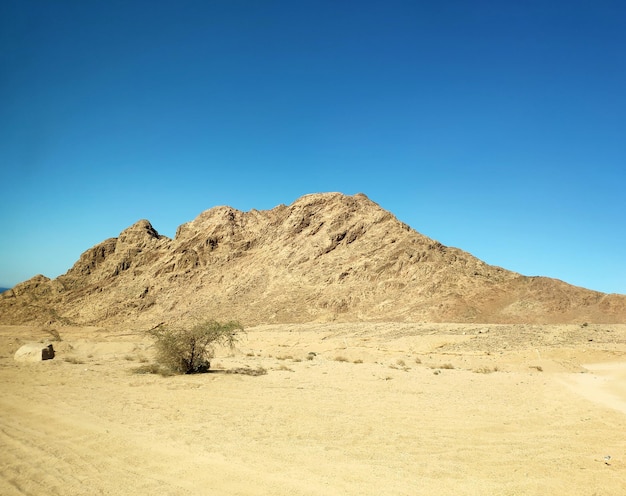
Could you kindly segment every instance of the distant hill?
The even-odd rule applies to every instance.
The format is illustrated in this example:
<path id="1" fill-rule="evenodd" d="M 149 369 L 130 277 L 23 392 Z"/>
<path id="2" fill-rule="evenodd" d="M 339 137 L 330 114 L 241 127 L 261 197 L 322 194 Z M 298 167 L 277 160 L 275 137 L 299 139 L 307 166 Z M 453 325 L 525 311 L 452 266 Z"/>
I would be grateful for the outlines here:
<path id="1" fill-rule="evenodd" d="M 543 277 L 528 277 L 487 264 L 460 249 L 447 247 L 413 230 L 363 195 L 348 196 L 336 193 L 306 195 L 289 206 L 281 205 L 270 210 L 243 212 L 225 206 L 212 208 L 178 228 L 174 240 L 161 235 L 145 219 L 84 252 L 69 272 L 53 280 L 39 275 L 0 295 L 0 323 L 54 322 L 80 324 L 119 324 L 143 326 L 200 315 L 221 319 L 238 318 L 244 325 L 322 321 L 406 321 L 516 323 L 626 322 L 626 296 L 600 293 Z"/>

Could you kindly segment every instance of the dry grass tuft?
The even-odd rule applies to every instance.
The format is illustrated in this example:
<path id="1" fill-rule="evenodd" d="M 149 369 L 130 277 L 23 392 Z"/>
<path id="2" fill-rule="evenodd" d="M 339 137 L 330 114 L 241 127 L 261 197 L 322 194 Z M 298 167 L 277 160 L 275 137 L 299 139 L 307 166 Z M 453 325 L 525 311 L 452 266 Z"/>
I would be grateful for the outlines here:
<path id="1" fill-rule="evenodd" d="M 252 376 L 259 376 L 267 374 L 267 370 L 262 367 L 258 367 L 254 369 L 247 367 L 237 367 L 239 368 L 229 369 L 224 372 L 230 374 L 236 374 Z"/>
<path id="2" fill-rule="evenodd" d="M 72 356 L 69 356 L 64 358 L 64 361 L 68 363 L 75 364 L 83 364 L 86 363 L 82 360 L 76 357 Z"/>
<path id="3" fill-rule="evenodd" d="M 441 369 L 448 369 L 448 370 L 456 368 L 451 364 L 449 363 L 445 363 L 438 367 Z"/>
<path id="4" fill-rule="evenodd" d="M 481 367 L 474 370 L 473 371 L 474 373 L 478 373 L 487 374 L 494 372 L 496 372 L 500 369 L 496 366 L 492 367 L 494 368 L 486 367 Z"/>
<path id="5" fill-rule="evenodd" d="M 399 360 L 394 364 L 389 365 L 389 368 L 397 370 L 402 370 L 406 372 L 410 370 L 410 368 L 406 366 L 405 362 L 403 360 Z"/>
<path id="6" fill-rule="evenodd" d="M 131 369 L 131 373 L 140 375 L 147 374 L 151 374 L 160 375 L 164 377 L 167 377 L 175 375 L 173 371 L 167 367 L 165 367 L 155 363 L 150 363 Z"/>

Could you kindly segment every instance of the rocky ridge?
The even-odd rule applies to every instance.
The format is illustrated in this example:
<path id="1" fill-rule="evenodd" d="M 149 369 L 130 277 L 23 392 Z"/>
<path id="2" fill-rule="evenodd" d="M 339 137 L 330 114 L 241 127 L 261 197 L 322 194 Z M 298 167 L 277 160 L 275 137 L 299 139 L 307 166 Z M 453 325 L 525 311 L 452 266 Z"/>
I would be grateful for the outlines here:
<path id="1" fill-rule="evenodd" d="M 447 247 L 415 231 L 360 193 L 351 197 L 339 193 L 305 195 L 289 206 L 281 205 L 269 210 L 244 212 L 225 206 L 212 208 L 179 227 L 173 240 L 160 234 L 145 219 L 84 252 L 69 272 L 53 280 L 39 275 L 0 295 L 0 324 L 16 324 L 52 322 L 79 325 L 147 325 L 194 316 L 208 316 L 219 319 L 237 318 L 245 324 L 330 321 L 412 321 L 508 323 L 563 323 L 580 322 L 617 323 L 626 321 L 626 296 L 604 294 L 543 277 L 529 277 L 489 265 L 459 249 Z"/>

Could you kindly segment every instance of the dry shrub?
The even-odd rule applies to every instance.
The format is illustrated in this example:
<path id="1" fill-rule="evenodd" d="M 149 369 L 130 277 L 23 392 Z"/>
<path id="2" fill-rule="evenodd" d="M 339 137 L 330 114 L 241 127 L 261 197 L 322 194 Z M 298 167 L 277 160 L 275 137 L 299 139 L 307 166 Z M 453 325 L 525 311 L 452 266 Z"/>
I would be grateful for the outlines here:
<path id="1" fill-rule="evenodd" d="M 497 367 L 492 368 L 488 367 L 481 367 L 476 369 L 472 372 L 477 373 L 487 374 L 497 371 Z"/>
<path id="2" fill-rule="evenodd" d="M 491 374 L 494 370 L 490 367 L 480 367 L 476 369 L 474 369 L 474 373 L 477 374 Z"/>
<path id="3" fill-rule="evenodd" d="M 403 359 L 398 359 L 395 364 L 392 364 L 388 366 L 391 368 L 397 370 L 402 370 L 406 372 L 410 370 L 410 368 L 406 366 L 406 364 Z"/>
<path id="4" fill-rule="evenodd" d="M 155 339 L 157 352 L 156 358 L 159 365 L 169 369 L 174 373 L 185 374 L 207 372 L 210 367 L 210 360 L 214 355 L 214 347 L 218 345 L 233 347 L 237 340 L 237 333 L 244 330 L 240 323 L 233 321 L 222 323 L 212 320 L 194 322 L 190 325 L 177 327 L 161 324 L 147 332 Z"/>

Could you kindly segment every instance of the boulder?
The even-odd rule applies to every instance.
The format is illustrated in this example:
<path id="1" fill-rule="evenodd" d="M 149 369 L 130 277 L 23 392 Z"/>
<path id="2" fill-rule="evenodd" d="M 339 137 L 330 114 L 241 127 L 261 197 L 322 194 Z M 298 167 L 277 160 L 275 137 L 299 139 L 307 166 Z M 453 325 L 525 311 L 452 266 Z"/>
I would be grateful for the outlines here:
<path id="1" fill-rule="evenodd" d="M 14 360 L 22 362 L 36 362 L 46 360 L 53 359 L 55 355 L 54 349 L 52 344 L 47 345 L 40 343 L 30 343 L 24 345 L 17 350 L 14 356 Z"/>

